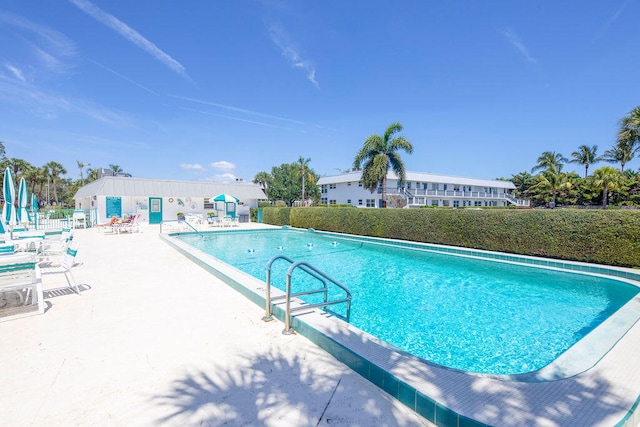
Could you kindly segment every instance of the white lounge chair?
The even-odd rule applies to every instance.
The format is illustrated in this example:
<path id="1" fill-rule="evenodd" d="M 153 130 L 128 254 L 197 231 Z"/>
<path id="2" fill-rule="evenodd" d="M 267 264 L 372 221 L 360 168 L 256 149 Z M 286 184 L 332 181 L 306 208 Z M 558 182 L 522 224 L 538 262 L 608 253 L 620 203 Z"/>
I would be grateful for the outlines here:
<path id="1" fill-rule="evenodd" d="M 70 288 L 80 295 L 80 290 L 71 270 L 76 264 L 75 259 L 78 249 L 78 244 L 72 241 L 67 247 L 60 261 L 49 260 L 41 261 L 38 263 L 41 273 L 45 275 L 47 274 L 64 273 Z"/>
<path id="2" fill-rule="evenodd" d="M 17 293 L 21 303 L 27 304 L 29 295 L 32 296 L 31 301 L 32 305 L 37 305 L 37 311 L 27 312 L 14 316 L 4 318 L 0 318 L 0 320 L 7 320 L 11 318 L 32 314 L 40 314 L 44 312 L 44 306 L 42 284 L 39 270 L 36 266 L 34 253 L 14 253 L 0 256 L 0 294 L 7 292 Z"/>

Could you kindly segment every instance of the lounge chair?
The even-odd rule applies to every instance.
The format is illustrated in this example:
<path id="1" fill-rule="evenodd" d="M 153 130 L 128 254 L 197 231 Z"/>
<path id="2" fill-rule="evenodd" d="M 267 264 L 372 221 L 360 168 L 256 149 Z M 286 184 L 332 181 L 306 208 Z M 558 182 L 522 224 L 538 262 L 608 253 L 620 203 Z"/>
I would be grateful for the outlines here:
<path id="1" fill-rule="evenodd" d="M 15 253 L 0 256 L 0 294 L 7 292 L 13 292 L 18 294 L 21 303 L 27 304 L 29 295 L 32 295 L 31 301 L 32 305 L 37 305 L 37 311 L 23 313 L 18 315 L 0 319 L 5 320 L 12 318 L 30 314 L 40 314 L 44 312 L 44 306 L 42 284 L 39 271 L 36 267 L 35 258 L 34 254 L 28 253 Z"/>
<path id="2" fill-rule="evenodd" d="M 67 247 L 60 261 L 46 260 L 38 262 L 38 266 L 43 275 L 50 274 L 61 273 L 65 274 L 65 277 L 70 288 L 80 295 L 80 289 L 71 271 L 75 264 L 75 259 L 78 249 L 78 244 L 72 241 Z"/>
<path id="3" fill-rule="evenodd" d="M 139 232 L 139 225 L 138 220 L 141 214 L 137 214 L 130 217 L 129 221 L 125 221 L 113 225 L 114 230 L 118 233 L 127 232 L 133 233 L 134 232 Z"/>

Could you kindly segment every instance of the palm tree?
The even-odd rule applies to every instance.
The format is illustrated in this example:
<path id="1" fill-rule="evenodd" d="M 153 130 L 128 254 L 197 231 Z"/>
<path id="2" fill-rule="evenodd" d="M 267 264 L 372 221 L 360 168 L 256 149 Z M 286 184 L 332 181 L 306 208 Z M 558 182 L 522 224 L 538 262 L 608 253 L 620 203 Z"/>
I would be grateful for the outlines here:
<path id="1" fill-rule="evenodd" d="M 569 177 L 564 173 L 558 172 L 552 169 L 548 169 L 542 173 L 535 176 L 537 183 L 531 186 L 528 190 L 537 191 L 541 191 L 542 193 L 551 192 L 551 200 L 549 204 L 551 208 L 555 207 L 558 190 L 571 188 L 573 184 L 569 181 Z"/>
<path id="2" fill-rule="evenodd" d="M 636 143 L 640 142 L 640 106 L 638 106 L 629 113 L 629 115 L 622 119 L 620 129 L 618 135 L 620 139 L 632 141 Z"/>
<path id="3" fill-rule="evenodd" d="M 262 171 L 258 173 L 255 176 L 251 182 L 261 185 L 267 199 L 268 200 L 269 200 L 268 191 L 268 185 L 272 178 L 270 174 L 266 172 Z"/>
<path id="4" fill-rule="evenodd" d="M 114 172 L 114 176 L 115 175 L 118 173 L 122 173 L 123 171 L 123 169 L 118 165 L 113 164 L 109 164 L 110 169 Z"/>
<path id="5" fill-rule="evenodd" d="M 50 175 L 52 179 L 53 186 L 54 198 L 57 205 L 59 201 L 57 193 L 57 178 L 67 173 L 66 169 L 60 164 L 56 162 L 52 161 L 47 163 L 44 167 L 47 169 L 48 175 Z"/>
<path id="6" fill-rule="evenodd" d="M 304 204 L 305 198 L 305 178 L 307 178 L 309 185 L 314 185 L 314 177 L 310 170 L 308 165 L 311 160 L 310 158 L 303 158 L 303 156 L 299 156 L 298 163 L 301 169 L 300 173 L 302 177 L 302 200 Z"/>
<path id="7" fill-rule="evenodd" d="M 594 178 L 593 183 L 595 187 L 602 190 L 602 198 L 603 196 L 602 206 L 606 208 L 607 204 L 608 191 L 613 190 L 618 190 L 623 178 L 622 173 L 616 169 L 604 166 L 595 171 L 593 177 Z"/>
<path id="8" fill-rule="evenodd" d="M 621 167 L 621 172 L 624 172 L 624 168 L 627 163 L 633 159 L 640 148 L 640 146 L 636 146 L 635 138 L 634 140 L 632 135 L 623 136 L 619 134 L 617 144 L 612 147 L 612 149 L 605 151 L 603 158 L 606 161 L 612 163 L 620 163 Z"/>
<path id="9" fill-rule="evenodd" d="M 561 172 L 563 165 L 567 160 L 562 154 L 554 152 L 547 151 L 542 153 L 540 157 L 537 160 L 537 165 L 532 168 L 531 172 L 533 173 L 539 170 L 547 171 L 552 170 L 557 173 Z"/>
<path id="10" fill-rule="evenodd" d="M 403 130 L 403 126 L 399 123 L 394 123 L 387 128 L 383 136 L 373 134 L 365 140 L 363 146 L 357 154 L 354 160 L 353 167 L 358 168 L 364 165 L 362 175 L 363 187 L 373 192 L 380 185 L 382 188 L 382 206 L 386 208 L 386 188 L 387 174 L 390 167 L 398 176 L 399 184 L 402 185 L 406 179 L 404 163 L 397 151 L 401 149 L 410 154 L 414 151 L 411 143 L 401 136 L 392 137 Z"/>
<path id="11" fill-rule="evenodd" d="M 90 166 L 90 163 L 85 163 L 78 160 L 76 160 L 79 169 L 81 180 L 81 187 L 83 184 L 84 179 L 83 176 L 83 172 L 85 167 Z"/>
<path id="12" fill-rule="evenodd" d="M 568 162 L 571 163 L 577 163 L 585 167 L 585 179 L 588 175 L 588 169 L 590 165 L 598 162 L 603 159 L 597 156 L 597 144 L 590 147 L 586 145 L 582 145 L 578 147 L 578 151 L 575 151 L 570 154 L 574 158 Z"/>

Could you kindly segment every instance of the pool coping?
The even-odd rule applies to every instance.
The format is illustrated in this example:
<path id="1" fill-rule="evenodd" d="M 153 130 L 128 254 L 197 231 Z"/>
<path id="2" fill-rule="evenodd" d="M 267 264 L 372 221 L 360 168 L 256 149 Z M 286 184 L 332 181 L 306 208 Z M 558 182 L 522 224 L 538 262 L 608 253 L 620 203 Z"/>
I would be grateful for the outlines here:
<path id="1" fill-rule="evenodd" d="M 593 423 L 593 401 L 585 399 L 576 401 L 572 396 L 592 393 L 581 383 L 592 377 L 600 362 L 613 356 L 620 357 L 616 348 L 621 340 L 616 341 L 613 348 L 589 368 L 566 378 L 548 378 L 544 381 L 533 381 L 512 376 L 495 376 L 466 373 L 430 363 L 384 344 L 367 334 L 334 318 L 328 320 L 326 315 L 317 309 L 293 317 L 292 325 L 297 332 L 305 336 L 364 377 L 427 419 L 439 425 L 465 426 L 538 424 L 561 425 L 575 425 L 577 418 L 583 417 L 582 425 L 635 425 L 640 419 L 637 409 L 640 395 L 639 385 L 633 384 L 632 399 L 627 394 L 619 396 L 624 402 L 623 406 L 600 414 L 603 424 Z M 261 307 L 265 305 L 265 283 L 169 235 L 159 235 L 163 240 Z M 544 404 L 552 396 L 558 395 L 558 388 L 568 395 L 553 405 L 576 409 L 564 412 L 547 408 L 524 410 L 516 399 L 503 397 L 515 395 L 536 397 L 534 406 Z M 640 326 L 635 322 L 625 336 L 631 333 L 640 344 Z M 455 251 L 461 251 L 466 255 L 481 251 L 433 245 Z M 275 303 L 273 312 L 280 320 L 284 320 L 284 311 Z M 384 242 L 400 242 L 408 247 L 417 243 L 384 239 Z M 593 274 L 602 274 L 602 270 L 594 271 L 586 270 Z M 274 295 L 281 291 L 273 289 Z M 478 388 L 485 391 L 474 392 Z M 495 253 L 500 256 L 513 256 Z M 607 266 L 594 266 L 600 269 Z M 336 234 L 342 237 L 350 235 Z"/>

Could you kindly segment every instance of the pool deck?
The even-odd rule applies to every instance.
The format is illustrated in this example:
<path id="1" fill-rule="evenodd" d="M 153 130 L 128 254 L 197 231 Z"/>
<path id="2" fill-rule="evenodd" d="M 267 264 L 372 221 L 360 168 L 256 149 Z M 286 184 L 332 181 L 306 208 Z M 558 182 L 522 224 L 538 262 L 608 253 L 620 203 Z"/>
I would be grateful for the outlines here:
<path id="1" fill-rule="evenodd" d="M 338 424 L 368 426 L 399 426 L 432 425 L 301 335 L 282 335 L 281 321 L 261 322 L 264 311 L 158 238 L 159 226 L 142 225 L 141 233 L 104 234 L 95 229 L 75 229 L 74 238 L 80 245 L 74 274 L 83 289 L 80 297 L 69 290 L 62 275 L 44 276 L 46 313 L 0 323 L 2 387 L 0 391 L 3 425 L 237 425 L 312 426 Z M 640 324 L 636 324 L 595 367 L 567 379 L 542 382 L 518 382 L 465 374 L 433 366 L 393 362 L 392 371 L 414 379 L 434 400 L 458 413 L 495 426 L 614 426 L 622 420 L 640 395 Z M 640 424 L 637 413 L 626 425 Z M 242 224 L 240 228 L 261 227 L 257 224 Z"/>

